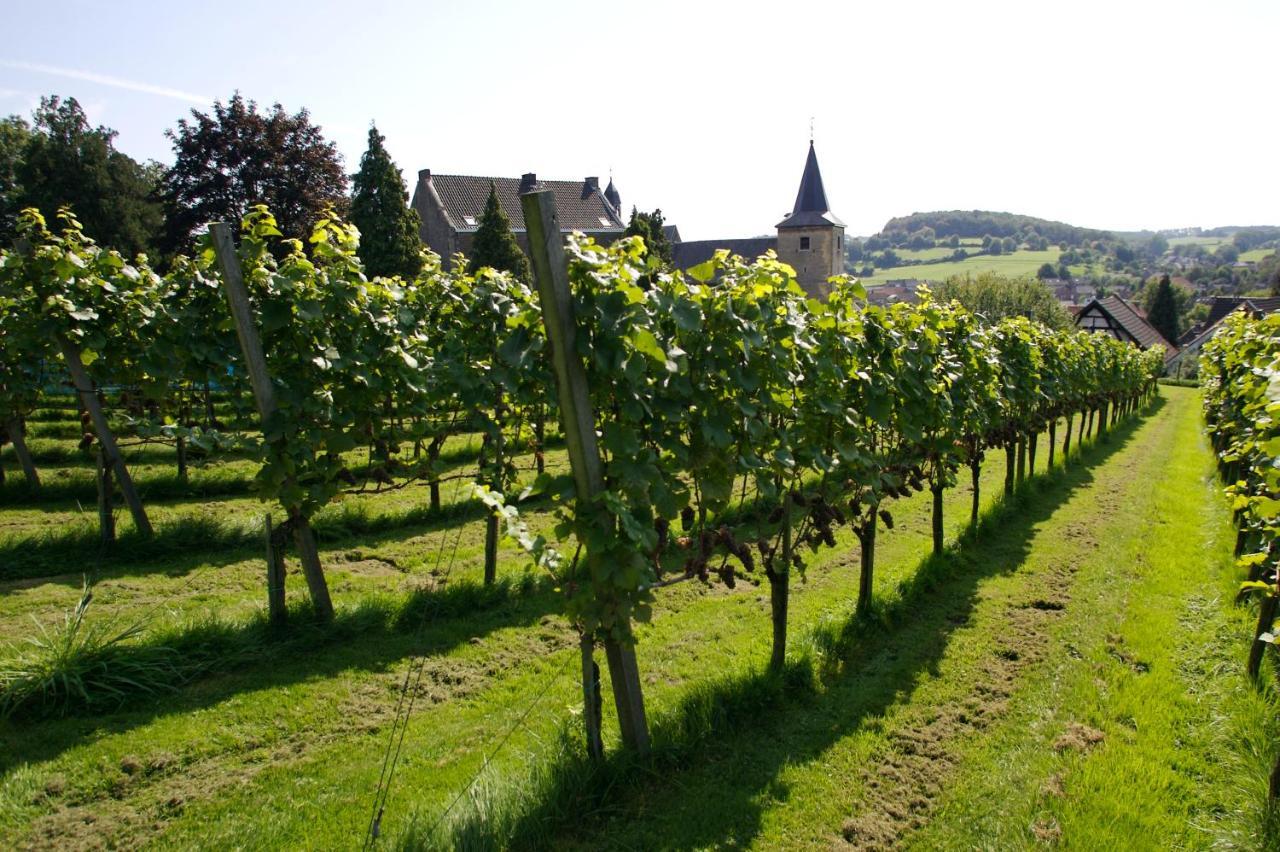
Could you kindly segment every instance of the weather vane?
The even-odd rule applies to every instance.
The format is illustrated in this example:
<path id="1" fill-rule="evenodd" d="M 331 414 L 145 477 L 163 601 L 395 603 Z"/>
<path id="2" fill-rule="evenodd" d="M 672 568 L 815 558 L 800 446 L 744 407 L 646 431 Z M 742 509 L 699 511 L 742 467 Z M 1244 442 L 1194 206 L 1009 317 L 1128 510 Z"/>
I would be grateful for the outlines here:
<path id="1" fill-rule="evenodd" d="M 814 117 L 811 115 L 809 124 L 810 134 L 810 142 L 813 143 L 814 141 Z"/>

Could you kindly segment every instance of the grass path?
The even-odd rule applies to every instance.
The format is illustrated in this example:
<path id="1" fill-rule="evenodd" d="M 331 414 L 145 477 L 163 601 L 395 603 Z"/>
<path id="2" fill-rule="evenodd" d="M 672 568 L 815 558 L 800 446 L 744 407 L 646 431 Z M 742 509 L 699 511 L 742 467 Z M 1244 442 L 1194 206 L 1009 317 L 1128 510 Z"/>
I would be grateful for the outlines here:
<path id="1" fill-rule="evenodd" d="M 915 615 L 869 646 L 812 701 L 732 732 L 685 772 L 645 789 L 568 840 L 586 848 L 698 848 L 717 845 L 775 848 L 852 848 L 1007 849 L 1059 843 L 1082 849 L 1265 847 L 1261 802 L 1276 731 L 1274 702 L 1245 684 L 1242 667 L 1251 616 L 1229 604 L 1233 590 L 1228 514 L 1211 478 L 1211 460 L 1200 434 L 1198 393 L 1167 388 L 1163 410 L 1128 435 L 1108 463 L 1043 482 L 1008 521 L 958 557 L 955 573 L 917 603 Z"/>

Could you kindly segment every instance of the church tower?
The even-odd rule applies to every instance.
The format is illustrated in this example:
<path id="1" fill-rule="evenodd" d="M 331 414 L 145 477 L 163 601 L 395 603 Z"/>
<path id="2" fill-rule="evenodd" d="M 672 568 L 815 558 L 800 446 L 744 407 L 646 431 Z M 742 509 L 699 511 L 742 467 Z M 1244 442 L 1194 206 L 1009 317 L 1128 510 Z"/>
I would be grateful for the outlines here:
<path id="1" fill-rule="evenodd" d="M 810 295 L 822 298 L 829 294 L 828 278 L 844 272 L 844 223 L 831 213 L 825 192 L 812 140 L 808 154 L 793 211 L 777 225 L 777 252 L 779 259 L 793 267 L 797 273 L 798 282 Z"/>

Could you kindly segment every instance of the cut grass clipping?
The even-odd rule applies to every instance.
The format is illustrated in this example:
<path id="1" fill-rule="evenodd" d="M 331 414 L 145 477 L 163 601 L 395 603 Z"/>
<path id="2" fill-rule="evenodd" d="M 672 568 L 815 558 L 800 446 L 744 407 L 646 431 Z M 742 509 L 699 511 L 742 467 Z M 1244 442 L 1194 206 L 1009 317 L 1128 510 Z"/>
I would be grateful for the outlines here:
<path id="1" fill-rule="evenodd" d="M 121 627 L 113 620 L 92 620 L 87 617 L 94 593 L 86 580 L 79 603 L 65 616 L 62 624 L 50 628 L 36 621 L 37 632 L 18 647 L 18 652 L 0 664 L 0 716 L 8 717 L 17 713 L 63 714 L 74 705 L 95 710 L 115 708 L 131 695 L 169 692 L 184 678 L 173 651 L 167 647 L 130 642 L 142 634 L 146 623 L 139 621 Z"/>

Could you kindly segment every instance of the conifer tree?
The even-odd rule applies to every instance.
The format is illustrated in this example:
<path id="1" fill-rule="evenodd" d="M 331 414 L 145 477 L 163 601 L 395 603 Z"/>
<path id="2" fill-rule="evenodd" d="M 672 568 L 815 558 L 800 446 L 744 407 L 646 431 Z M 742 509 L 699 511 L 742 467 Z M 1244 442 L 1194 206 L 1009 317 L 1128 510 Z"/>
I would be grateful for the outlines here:
<path id="1" fill-rule="evenodd" d="M 660 209 L 656 209 L 651 213 L 640 212 L 633 206 L 629 223 L 623 236 L 638 236 L 642 237 L 649 252 L 659 257 L 665 263 L 669 265 L 672 261 L 672 248 L 664 230 L 664 219 Z"/>
<path id="2" fill-rule="evenodd" d="M 1175 297 L 1169 275 L 1165 274 L 1161 279 L 1157 288 L 1148 317 L 1148 322 L 1169 342 L 1176 345 L 1178 337 L 1178 311 Z"/>
<path id="3" fill-rule="evenodd" d="M 408 278 L 415 277 L 422 267 L 419 213 L 408 206 L 408 196 L 401 172 L 391 159 L 384 145 L 385 138 L 374 127 L 370 127 L 368 148 L 362 158 L 359 170 L 354 177 L 350 219 L 361 232 L 359 255 L 369 276 L 387 276 L 398 275 Z"/>
<path id="4" fill-rule="evenodd" d="M 495 185 L 491 181 L 490 194 L 473 240 L 471 256 L 468 265 L 468 272 L 473 273 L 484 267 L 510 272 L 523 281 L 530 281 L 530 267 L 527 259 L 521 250 L 511 229 L 510 222 L 498 201 Z"/>

